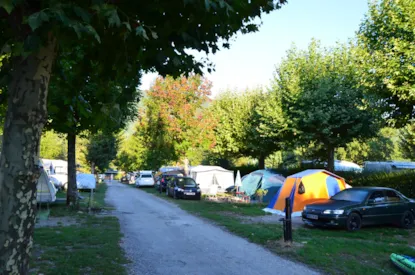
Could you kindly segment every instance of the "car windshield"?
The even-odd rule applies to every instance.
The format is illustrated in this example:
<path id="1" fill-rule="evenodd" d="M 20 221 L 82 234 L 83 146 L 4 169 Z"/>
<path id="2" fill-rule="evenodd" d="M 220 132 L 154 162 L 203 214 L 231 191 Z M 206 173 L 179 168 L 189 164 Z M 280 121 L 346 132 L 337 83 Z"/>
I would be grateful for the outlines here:
<path id="1" fill-rule="evenodd" d="M 196 187 L 197 185 L 195 181 L 193 179 L 189 178 L 178 178 L 177 182 L 178 186 L 182 188 L 187 187 Z"/>
<path id="2" fill-rule="evenodd" d="M 150 174 L 142 174 L 141 177 L 144 178 L 150 178 L 153 176 Z"/>
<path id="3" fill-rule="evenodd" d="M 349 188 L 350 189 L 346 189 L 338 193 L 331 197 L 332 200 L 339 200 L 357 202 L 363 202 L 366 198 L 368 194 L 368 191 L 366 190 L 357 189 Z"/>

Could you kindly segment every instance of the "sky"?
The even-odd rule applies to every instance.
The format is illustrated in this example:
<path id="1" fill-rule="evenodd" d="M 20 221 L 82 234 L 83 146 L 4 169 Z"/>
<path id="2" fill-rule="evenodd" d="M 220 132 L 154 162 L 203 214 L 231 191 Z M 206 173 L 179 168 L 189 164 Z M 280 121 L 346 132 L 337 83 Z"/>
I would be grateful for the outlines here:
<path id="1" fill-rule="evenodd" d="M 288 0 L 288 4 L 286 4 L 280 9 L 262 17 L 263 23 L 258 32 L 237 36 L 229 49 L 222 49 L 214 55 L 210 55 L 209 59 L 215 64 L 215 71 L 210 74 L 206 72 L 204 76 L 213 82 L 212 97 L 227 89 L 242 91 L 246 89 L 269 85 L 275 71 L 275 67 L 286 54 L 287 50 L 294 44 L 301 49 L 306 49 L 312 38 L 320 39 L 322 46 L 330 47 L 338 41 L 344 42 L 353 37 L 368 10 L 367 0 Z M 143 75 L 141 90 L 147 90 L 158 75 L 154 73 Z"/>

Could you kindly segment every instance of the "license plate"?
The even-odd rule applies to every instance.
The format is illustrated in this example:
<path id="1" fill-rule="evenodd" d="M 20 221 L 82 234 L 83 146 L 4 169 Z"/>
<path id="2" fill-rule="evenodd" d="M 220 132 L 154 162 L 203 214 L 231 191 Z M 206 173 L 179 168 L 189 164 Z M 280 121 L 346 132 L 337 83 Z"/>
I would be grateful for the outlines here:
<path id="1" fill-rule="evenodd" d="M 317 220 L 318 219 L 318 215 L 308 214 L 306 216 L 307 218 Z"/>
<path id="2" fill-rule="evenodd" d="M 193 192 L 189 192 L 185 193 L 185 195 L 195 195 L 195 193 Z"/>

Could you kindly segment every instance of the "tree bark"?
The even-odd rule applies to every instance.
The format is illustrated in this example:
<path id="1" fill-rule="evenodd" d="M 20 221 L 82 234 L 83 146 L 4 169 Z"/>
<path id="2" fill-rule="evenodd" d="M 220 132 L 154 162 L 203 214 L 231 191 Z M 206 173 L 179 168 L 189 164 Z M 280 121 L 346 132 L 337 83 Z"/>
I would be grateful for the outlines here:
<path id="1" fill-rule="evenodd" d="M 76 134 L 72 133 L 68 133 L 67 137 L 68 143 L 68 180 L 67 199 L 66 204 L 75 208 L 77 208 L 77 198 L 78 192 L 77 194 L 76 172 Z"/>
<path id="2" fill-rule="evenodd" d="M 6 118 L 4 126 L 2 149 L 0 159 L 0 274 L 28 274 L 30 256 L 33 243 L 33 235 L 36 213 L 36 191 L 37 181 L 40 175 L 39 159 L 40 139 L 47 116 L 47 101 L 48 89 L 52 68 L 56 55 L 56 43 L 55 39 L 50 38 L 46 45 L 26 58 L 19 58 L 14 61 L 15 65 L 12 72 L 12 79 L 8 88 L 8 104 Z"/>
<path id="3" fill-rule="evenodd" d="M 328 171 L 333 172 L 334 172 L 334 160 L 335 148 L 333 146 L 329 145 L 328 147 L 327 145 L 328 155 L 328 165 L 327 167 Z"/>
<path id="4" fill-rule="evenodd" d="M 261 169 L 265 169 L 265 156 L 260 156 L 258 159 L 258 168 Z"/>

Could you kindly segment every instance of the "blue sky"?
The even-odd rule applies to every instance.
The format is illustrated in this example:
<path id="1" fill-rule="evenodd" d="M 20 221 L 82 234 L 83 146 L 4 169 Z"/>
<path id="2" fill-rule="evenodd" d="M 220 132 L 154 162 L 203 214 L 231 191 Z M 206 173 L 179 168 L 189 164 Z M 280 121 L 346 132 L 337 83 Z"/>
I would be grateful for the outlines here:
<path id="1" fill-rule="evenodd" d="M 284 5 L 281 9 L 263 16 L 263 24 L 258 32 L 244 35 L 238 35 L 236 39 L 231 45 L 230 49 L 224 49 L 209 57 L 215 64 L 216 71 L 211 74 L 204 74 L 213 84 L 212 92 L 213 96 L 228 88 L 242 90 L 259 86 L 268 86 L 275 70 L 275 66 L 279 63 L 293 43 L 299 48 L 306 48 L 313 37 L 320 40 L 323 46 L 335 45 L 336 41 L 345 42 L 354 35 L 368 10 L 367 0 L 288 0 L 288 4 Z M 141 90 L 148 89 L 157 74 L 146 74 L 142 80 Z"/>

